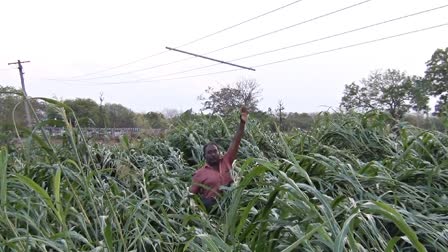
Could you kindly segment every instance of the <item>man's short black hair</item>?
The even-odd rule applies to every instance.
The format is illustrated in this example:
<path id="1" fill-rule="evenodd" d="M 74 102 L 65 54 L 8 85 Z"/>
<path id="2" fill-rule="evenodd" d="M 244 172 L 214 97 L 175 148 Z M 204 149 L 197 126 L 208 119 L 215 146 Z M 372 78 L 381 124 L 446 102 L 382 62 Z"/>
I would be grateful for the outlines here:
<path id="1" fill-rule="evenodd" d="M 213 145 L 217 147 L 219 151 L 219 145 L 215 142 L 210 142 L 206 144 L 203 146 L 203 155 L 205 158 L 206 149 L 208 146 Z"/>

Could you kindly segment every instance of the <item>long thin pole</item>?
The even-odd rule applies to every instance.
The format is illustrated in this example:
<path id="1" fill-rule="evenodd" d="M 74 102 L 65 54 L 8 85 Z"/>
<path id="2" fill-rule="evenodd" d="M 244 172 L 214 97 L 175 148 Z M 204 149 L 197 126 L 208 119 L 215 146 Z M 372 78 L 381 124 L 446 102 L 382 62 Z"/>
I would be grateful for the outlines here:
<path id="1" fill-rule="evenodd" d="M 166 47 L 166 49 L 175 51 L 190 55 L 197 57 L 198 57 L 210 60 L 224 64 L 225 64 L 241 68 L 248 70 L 255 71 L 255 69 L 253 68 L 246 67 L 235 64 L 232 63 L 219 60 L 204 56 L 192 53 L 177 49 L 169 47 Z"/>
<path id="2" fill-rule="evenodd" d="M 20 75 L 22 89 L 23 95 L 24 93 L 25 105 L 25 110 L 27 122 L 27 125 L 30 129 L 32 127 L 31 118 L 29 108 L 29 103 L 28 98 L 25 87 L 24 79 L 23 74 L 24 76 L 23 70 L 22 63 L 28 63 L 31 61 L 22 61 L 18 60 L 17 62 L 9 63 L 7 65 L 18 64 L 18 67 Z"/>

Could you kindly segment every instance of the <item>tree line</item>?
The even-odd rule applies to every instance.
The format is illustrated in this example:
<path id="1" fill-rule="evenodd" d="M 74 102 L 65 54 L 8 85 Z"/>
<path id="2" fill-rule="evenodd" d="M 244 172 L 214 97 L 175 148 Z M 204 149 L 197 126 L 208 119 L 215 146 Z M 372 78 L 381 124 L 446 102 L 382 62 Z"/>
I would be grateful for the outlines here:
<path id="1" fill-rule="evenodd" d="M 430 97 L 434 97 L 438 99 L 436 106 L 435 104 L 433 115 L 438 116 L 446 115 L 448 111 L 448 47 L 444 49 L 437 49 L 426 63 L 426 70 L 424 76 L 407 75 L 406 73 L 396 69 L 388 69 L 384 71 L 377 70 L 372 72 L 368 77 L 361 80 L 358 84 L 354 82 L 346 85 L 340 105 L 341 108 L 348 111 L 352 110 L 364 112 L 365 111 L 375 109 L 388 112 L 394 119 L 402 119 L 406 113 L 413 111 L 428 115 L 430 110 L 429 103 Z"/>
<path id="2" fill-rule="evenodd" d="M 280 99 L 276 108 L 268 108 L 266 112 L 259 109 L 262 90 L 256 80 L 250 79 L 236 82 L 217 89 L 210 87 L 197 99 L 203 104 L 200 112 L 195 114 L 191 109 L 186 111 L 167 110 L 160 112 L 137 113 L 120 104 L 110 103 L 103 104 L 104 98 L 102 93 L 99 98 L 100 103 L 88 98 L 67 99 L 60 101 L 71 108 L 74 113 L 68 115 L 68 119 L 73 122 L 77 121 L 80 127 L 117 128 L 141 128 L 164 129 L 183 120 L 205 113 L 211 116 L 221 116 L 226 115 L 244 105 L 251 111 L 251 117 L 255 117 L 260 121 L 271 124 L 274 131 L 278 125 L 280 130 L 287 131 L 298 129 L 307 130 L 312 126 L 315 114 L 309 113 L 286 112 L 285 105 Z M 448 118 L 448 47 L 444 49 L 437 49 L 426 63 L 427 68 L 424 76 L 410 76 L 400 70 L 390 69 L 383 71 L 374 71 L 367 77 L 356 83 L 346 84 L 340 104 L 341 111 L 364 112 L 370 110 L 378 110 L 387 112 L 394 118 L 398 120 L 404 119 L 421 127 L 431 127 L 442 128 L 441 123 L 436 117 Z M 24 128 L 26 124 L 22 91 L 13 87 L 0 85 L 0 129 L 4 132 L 11 131 L 15 128 Z M 34 114 L 41 119 L 57 122 L 62 115 L 55 105 L 31 98 L 31 104 Z M 436 118 L 429 116 L 429 97 L 439 98 L 433 113 Z M 426 114 L 426 121 L 420 122 L 418 114 Z M 408 115 L 412 111 L 418 112 L 417 116 Z"/>
<path id="3" fill-rule="evenodd" d="M 67 112 L 70 121 L 75 121 L 75 115 L 79 126 L 84 127 L 113 128 L 132 128 L 136 127 L 145 128 L 166 128 L 168 125 L 168 121 L 165 115 L 159 112 L 137 113 L 126 107 L 120 104 L 113 103 L 99 104 L 91 98 L 77 98 L 75 99 L 68 99 L 60 101 L 71 108 L 74 113 Z M 19 127 L 25 126 L 25 117 L 23 97 L 21 95 L 21 90 L 8 86 L 0 86 L 0 123 L 2 127 L 11 127 L 15 124 Z M 31 99 L 31 104 L 38 118 L 44 120 L 62 120 L 62 115 L 59 109 L 55 105 L 41 101 Z"/>

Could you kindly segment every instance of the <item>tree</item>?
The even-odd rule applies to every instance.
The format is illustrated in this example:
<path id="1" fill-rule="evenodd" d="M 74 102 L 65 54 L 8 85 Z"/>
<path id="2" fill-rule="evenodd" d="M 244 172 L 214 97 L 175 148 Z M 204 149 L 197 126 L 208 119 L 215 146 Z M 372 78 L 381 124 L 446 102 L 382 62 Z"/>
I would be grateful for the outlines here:
<path id="1" fill-rule="evenodd" d="M 0 121 L 2 125 L 2 126 L 6 126 L 6 124 L 11 124 L 13 118 L 12 115 L 15 106 L 21 102 L 20 96 L 16 95 L 17 94 L 21 93 L 21 91 L 13 87 L 8 86 L 2 87 L 4 86 L 0 86 Z M 19 123 L 21 126 L 25 119 L 23 114 L 19 111 L 20 116 L 16 116 L 16 123 Z"/>
<path id="2" fill-rule="evenodd" d="M 425 79 L 430 82 L 431 88 L 431 94 L 435 96 L 439 96 L 439 100 L 435 108 L 435 114 L 440 115 L 442 111 L 447 109 L 448 93 L 448 47 L 444 49 L 437 49 L 433 54 L 430 60 L 426 62 L 427 68 L 425 72 Z"/>
<path id="3" fill-rule="evenodd" d="M 28 132 L 27 128 L 27 123 L 25 111 L 24 100 L 22 94 L 23 94 L 22 90 L 16 88 L 11 86 L 0 86 L 0 145 L 4 145 L 7 144 L 8 148 L 14 146 L 9 144 L 16 136 L 16 129 L 20 134 Z M 29 99 L 31 106 L 32 110 L 39 119 L 44 119 L 45 117 L 46 103 L 33 99 Z M 32 116 L 35 114 L 33 112 Z"/>
<path id="4" fill-rule="evenodd" d="M 422 112 L 426 114 L 428 113 L 429 109 L 430 109 L 428 104 L 429 102 L 429 96 L 431 85 L 430 87 L 430 82 L 429 82 L 425 79 L 421 77 L 416 76 L 412 76 L 409 81 L 413 84 L 410 89 L 411 96 L 412 102 L 412 109 L 418 113 Z"/>
<path id="5" fill-rule="evenodd" d="M 354 83 L 345 86 L 344 94 L 342 98 L 340 106 L 346 110 L 350 110 L 354 109 L 363 111 L 376 109 L 389 112 L 395 119 L 401 119 L 405 113 L 412 108 L 420 110 L 427 107 L 428 99 L 427 100 L 428 93 L 423 82 L 417 77 L 408 77 L 405 73 L 398 70 L 390 69 L 383 72 L 377 71 L 372 72 L 367 79 L 360 80 L 361 87 Z"/>
<path id="6" fill-rule="evenodd" d="M 0 123 L 1 129 L 10 129 L 14 127 L 13 122 L 19 127 L 26 127 L 26 121 L 24 105 L 24 101 L 20 94 L 22 94 L 22 90 L 9 86 L 0 86 Z M 46 104 L 33 99 L 30 99 L 31 106 L 38 117 L 38 118 L 43 119 L 45 115 Z M 13 110 L 14 112 L 14 118 L 13 115 Z"/>
<path id="7" fill-rule="evenodd" d="M 374 109 L 374 107 L 372 106 L 368 100 L 366 87 L 361 87 L 356 84 L 353 82 L 350 84 L 346 84 L 340 106 L 346 109 L 346 110 L 350 110 L 357 109 L 362 111 Z"/>
<path id="8" fill-rule="evenodd" d="M 138 128 L 143 128 L 145 129 L 150 128 L 149 123 L 146 119 L 145 116 L 147 114 L 143 113 L 135 113 L 134 119 L 135 125 Z"/>
<path id="9" fill-rule="evenodd" d="M 61 120 L 63 119 L 62 116 L 59 111 L 57 106 L 53 104 L 49 104 L 47 107 L 46 112 L 46 118 L 50 120 Z"/>
<path id="10" fill-rule="evenodd" d="M 74 100 L 68 99 L 63 102 L 70 107 L 74 112 L 80 126 L 83 127 L 95 127 L 99 122 L 100 116 L 100 112 L 98 104 L 94 100 L 90 99 L 81 98 L 77 98 Z M 70 120 L 74 123 L 73 119 L 73 115 L 69 115 Z"/>
<path id="11" fill-rule="evenodd" d="M 176 109 L 172 109 L 168 108 L 162 111 L 162 114 L 166 117 L 164 118 L 170 119 L 175 117 L 181 114 L 183 112 L 181 111 Z"/>
<path id="12" fill-rule="evenodd" d="M 314 123 L 314 116 L 307 113 L 300 113 L 294 112 L 292 113 L 288 113 L 285 119 L 285 129 L 287 130 L 296 129 L 309 130 L 312 126 Z"/>
<path id="13" fill-rule="evenodd" d="M 148 112 L 144 116 L 150 127 L 154 129 L 166 129 L 168 126 L 168 122 L 167 120 L 162 113 L 154 112 Z"/>
<path id="14" fill-rule="evenodd" d="M 207 99 L 200 95 L 199 100 L 203 101 L 203 106 L 202 111 L 206 111 L 209 110 L 213 114 L 225 115 L 234 110 L 239 108 L 244 105 L 252 112 L 257 111 L 260 98 L 261 91 L 259 88 L 259 84 L 254 80 L 243 80 L 238 82 L 233 86 L 228 85 L 218 90 L 214 90 L 211 86 L 205 91 L 208 95 Z"/>
<path id="15" fill-rule="evenodd" d="M 134 121 L 135 114 L 133 111 L 127 108 L 120 104 L 116 104 L 106 103 L 104 106 L 104 112 L 106 116 L 107 127 L 118 128 L 131 128 L 135 127 L 135 119 Z"/>

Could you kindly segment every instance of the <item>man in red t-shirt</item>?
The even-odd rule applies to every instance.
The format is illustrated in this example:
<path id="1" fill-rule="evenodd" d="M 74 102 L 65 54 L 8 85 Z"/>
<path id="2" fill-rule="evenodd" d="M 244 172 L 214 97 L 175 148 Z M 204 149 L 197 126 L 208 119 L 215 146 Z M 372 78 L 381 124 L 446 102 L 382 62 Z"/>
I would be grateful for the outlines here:
<path id="1" fill-rule="evenodd" d="M 230 172 L 232 168 L 232 164 L 236 157 L 248 117 L 248 112 L 246 108 L 241 107 L 240 124 L 232 142 L 224 156 L 221 157 L 216 143 L 209 143 L 204 146 L 204 155 L 206 162 L 204 166 L 195 172 L 192 180 L 193 184 L 190 189 L 190 193 L 198 194 L 201 198 L 207 210 L 210 210 L 212 206 L 216 203 L 216 197 L 220 195 L 220 186 L 229 186 L 233 181 Z"/>

